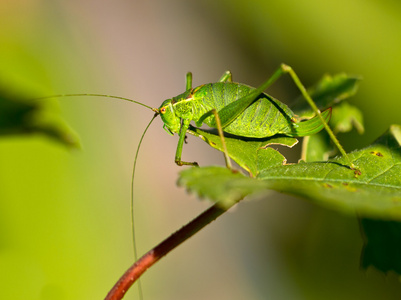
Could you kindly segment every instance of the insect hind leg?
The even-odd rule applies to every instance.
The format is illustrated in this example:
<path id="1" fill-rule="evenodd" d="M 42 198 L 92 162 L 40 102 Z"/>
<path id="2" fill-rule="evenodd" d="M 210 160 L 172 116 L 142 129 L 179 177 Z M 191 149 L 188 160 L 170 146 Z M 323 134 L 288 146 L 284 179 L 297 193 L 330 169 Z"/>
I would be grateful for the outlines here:
<path id="1" fill-rule="evenodd" d="M 288 73 L 291 77 L 295 84 L 301 92 L 305 99 L 311 107 L 315 114 L 318 116 L 330 138 L 336 146 L 340 152 L 342 156 L 346 159 L 350 168 L 354 170 L 358 171 L 358 167 L 355 166 L 345 151 L 336 137 L 328 124 L 322 116 L 320 111 L 308 93 L 306 89 L 293 69 L 289 66 L 285 64 L 281 64 L 280 68 L 275 72 L 273 76 L 277 75 L 276 79 L 280 77 L 283 74 Z"/>

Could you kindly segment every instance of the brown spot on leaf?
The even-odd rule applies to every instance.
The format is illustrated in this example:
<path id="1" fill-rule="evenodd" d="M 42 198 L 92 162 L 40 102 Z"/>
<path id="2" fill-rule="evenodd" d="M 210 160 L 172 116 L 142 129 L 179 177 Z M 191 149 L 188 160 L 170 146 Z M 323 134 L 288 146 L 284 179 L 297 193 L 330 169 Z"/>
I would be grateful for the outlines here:
<path id="1" fill-rule="evenodd" d="M 347 191 L 352 192 L 356 192 L 357 190 L 356 188 L 352 186 L 347 182 L 342 182 L 342 184 Z"/>
<path id="2" fill-rule="evenodd" d="M 355 178 L 361 175 L 362 174 L 361 170 L 357 169 L 355 169 L 354 172 L 354 176 Z"/>
<path id="3" fill-rule="evenodd" d="M 375 151 L 371 151 L 370 153 L 379 157 L 383 157 L 384 156 L 381 152 Z"/>

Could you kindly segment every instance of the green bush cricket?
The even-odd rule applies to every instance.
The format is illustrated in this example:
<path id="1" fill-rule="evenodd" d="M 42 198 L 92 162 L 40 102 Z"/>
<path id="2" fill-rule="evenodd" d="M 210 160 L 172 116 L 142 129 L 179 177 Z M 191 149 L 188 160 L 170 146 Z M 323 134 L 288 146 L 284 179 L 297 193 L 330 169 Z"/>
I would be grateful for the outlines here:
<path id="1" fill-rule="evenodd" d="M 186 91 L 178 96 L 165 100 L 159 108 L 153 108 L 140 102 L 122 97 L 98 94 L 70 94 L 51 96 L 55 97 L 80 96 L 97 96 L 113 98 L 132 102 L 143 106 L 155 112 L 154 118 L 150 122 L 144 132 L 138 146 L 138 151 L 145 132 L 155 117 L 160 115 L 164 124 L 163 128 L 171 135 L 177 133 L 179 137 L 175 157 L 175 163 L 180 166 L 185 165 L 197 165 L 197 162 L 186 162 L 181 160 L 183 145 L 190 122 L 194 121 L 198 128 L 203 123 L 213 128 L 217 128 L 220 132 L 224 132 L 241 137 L 260 138 L 270 137 L 278 134 L 293 137 L 302 137 L 315 134 L 324 128 L 340 152 L 348 161 L 348 167 L 355 170 L 355 167 L 349 158 L 328 124 L 331 116 L 331 109 L 320 112 L 296 74 L 290 66 L 283 64 L 259 88 L 253 88 L 248 85 L 232 82 L 232 72 L 226 71 L 218 82 L 205 84 L 192 89 L 192 74 L 188 72 L 186 78 Z M 315 113 L 313 118 L 301 122 L 287 105 L 263 92 L 280 77 L 287 72 Z M 225 153 L 227 158 L 230 153 Z"/>
<path id="2" fill-rule="evenodd" d="M 187 162 L 181 160 L 183 146 L 189 126 L 192 120 L 199 128 L 203 123 L 218 130 L 221 139 L 227 167 L 231 169 L 229 154 L 229 149 L 226 149 L 223 132 L 241 137 L 258 138 L 264 138 L 273 136 L 277 134 L 293 137 L 301 137 L 315 134 L 325 128 L 331 140 L 348 162 L 348 168 L 355 170 L 356 175 L 358 170 L 349 158 L 327 123 L 331 116 L 331 109 L 320 112 L 296 74 L 290 66 L 283 64 L 260 87 L 255 88 L 242 84 L 233 82 L 231 72 L 225 72 L 218 82 L 205 84 L 192 89 L 192 74 L 187 72 L 186 81 L 186 89 L 184 93 L 164 101 L 159 108 L 153 108 L 137 101 L 122 97 L 97 94 L 75 94 L 57 95 L 51 97 L 82 96 L 98 96 L 119 99 L 132 102 L 143 106 L 156 112 L 144 131 L 139 142 L 134 160 L 131 189 L 132 201 L 131 205 L 132 215 L 132 223 L 135 258 L 136 259 L 135 235 L 133 217 L 133 186 L 136 163 L 142 140 L 152 122 L 159 114 L 164 124 L 164 129 L 171 135 L 178 134 L 179 138 L 175 156 L 175 163 L 180 166 L 185 165 L 197 166 L 197 162 Z M 295 84 L 315 113 L 313 118 L 301 122 L 288 106 L 263 92 L 286 72 L 290 75 Z"/>
<path id="3" fill-rule="evenodd" d="M 283 64 L 273 75 L 257 89 L 241 84 L 232 82 L 232 74 L 227 71 L 217 83 L 208 83 L 192 89 L 192 73 L 187 73 L 186 91 L 180 95 L 164 101 L 157 111 L 161 116 L 164 124 L 164 129 L 171 135 L 177 133 L 179 137 L 175 158 L 176 165 L 198 165 L 194 162 L 183 162 L 181 157 L 185 136 L 191 121 L 195 121 L 196 127 L 204 123 L 213 128 L 241 137 L 264 138 L 279 134 L 294 137 L 301 137 L 314 134 L 325 128 L 331 139 L 343 156 L 347 158 L 351 169 L 355 168 L 328 125 L 331 114 L 331 109 L 320 112 L 295 73 L 291 67 Z M 302 122 L 298 121 L 295 115 L 286 105 L 262 92 L 285 73 L 289 73 L 297 86 L 316 114 L 312 119 Z M 222 126 L 217 126 L 219 118 Z M 229 154 L 225 153 L 227 158 Z"/>

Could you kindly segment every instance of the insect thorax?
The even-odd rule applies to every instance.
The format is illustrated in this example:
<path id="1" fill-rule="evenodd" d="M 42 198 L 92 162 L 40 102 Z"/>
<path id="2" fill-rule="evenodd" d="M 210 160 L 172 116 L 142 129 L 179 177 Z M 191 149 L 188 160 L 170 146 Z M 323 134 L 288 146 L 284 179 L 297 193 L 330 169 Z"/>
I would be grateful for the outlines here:
<path id="1" fill-rule="evenodd" d="M 211 107 L 206 107 L 203 102 L 203 98 L 202 95 L 197 94 L 198 88 L 197 88 L 187 91 L 175 97 L 173 97 L 172 104 L 174 108 L 175 115 L 183 119 L 187 119 L 194 120 L 198 119 L 203 114 L 211 109 Z"/>

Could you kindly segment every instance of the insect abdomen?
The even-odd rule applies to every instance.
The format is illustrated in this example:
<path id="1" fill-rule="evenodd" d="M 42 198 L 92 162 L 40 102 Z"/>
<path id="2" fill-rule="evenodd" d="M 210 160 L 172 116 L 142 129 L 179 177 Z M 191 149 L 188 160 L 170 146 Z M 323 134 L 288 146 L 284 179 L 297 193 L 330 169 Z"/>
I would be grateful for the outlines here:
<path id="1" fill-rule="evenodd" d="M 291 120 L 293 113 L 286 105 L 274 99 L 270 96 L 266 94 L 262 94 L 232 122 L 223 129 L 225 132 L 240 136 L 261 138 L 275 135 L 275 134 L 292 132 L 292 128 L 293 124 Z M 227 105 L 249 94 L 254 89 L 246 85 L 235 83 L 212 83 L 200 87 L 193 96 L 194 100 L 194 105 L 201 105 L 208 111 L 214 108 L 219 112 Z M 209 126 L 214 127 L 214 117 L 212 115 L 203 121 Z"/>

